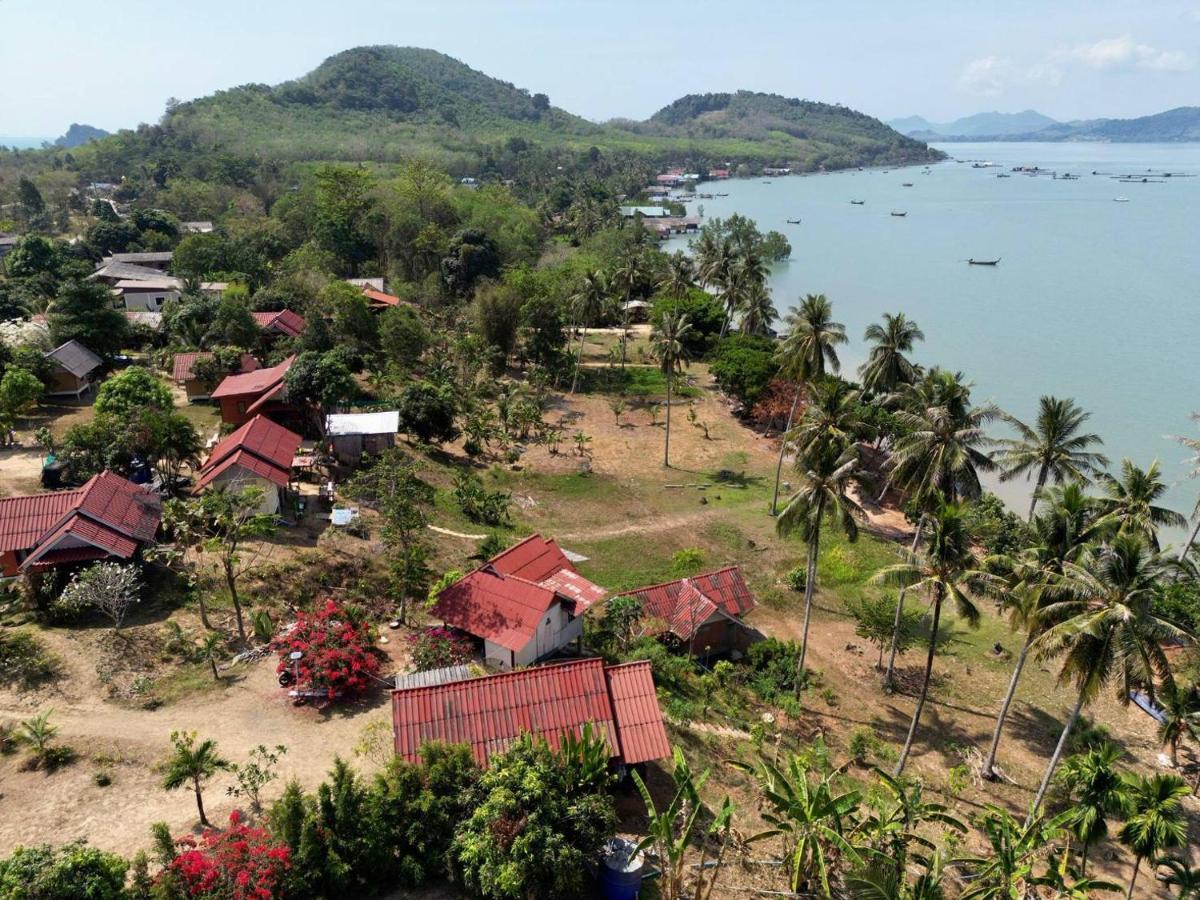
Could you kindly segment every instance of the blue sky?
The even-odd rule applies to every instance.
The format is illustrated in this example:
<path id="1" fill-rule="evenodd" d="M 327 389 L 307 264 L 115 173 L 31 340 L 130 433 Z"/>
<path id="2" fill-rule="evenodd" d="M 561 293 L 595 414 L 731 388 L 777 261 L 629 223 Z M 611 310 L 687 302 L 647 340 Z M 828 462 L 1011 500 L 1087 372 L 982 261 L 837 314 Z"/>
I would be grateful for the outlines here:
<path id="1" fill-rule="evenodd" d="M 1200 105 L 1200 0 L 1050 0 L 866 2 L 862 0 L 709 2 L 549 0 L 273 0 L 107 0 L 0 0 L 0 135 L 57 135 L 73 120 L 113 129 L 158 119 L 167 97 L 191 98 L 246 82 L 275 83 L 304 74 L 331 53 L 357 45 L 389 43 L 437 48 L 487 73 L 549 95 L 554 104 L 596 120 L 620 115 L 641 118 L 684 93 L 746 88 L 841 103 L 883 118 L 919 113 L 937 121 L 992 108 L 1010 112 L 1031 107 L 1058 118 L 1141 115 L 1180 105 Z"/>

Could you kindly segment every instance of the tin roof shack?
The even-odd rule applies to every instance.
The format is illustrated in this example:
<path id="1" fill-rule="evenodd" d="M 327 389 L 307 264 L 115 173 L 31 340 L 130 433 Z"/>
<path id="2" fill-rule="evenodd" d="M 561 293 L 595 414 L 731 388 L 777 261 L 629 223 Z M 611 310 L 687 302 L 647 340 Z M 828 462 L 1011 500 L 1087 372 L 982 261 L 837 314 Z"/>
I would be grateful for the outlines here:
<path id="1" fill-rule="evenodd" d="M 61 565 L 113 558 L 127 560 L 135 557 L 143 547 L 153 541 L 161 518 L 160 500 L 153 491 L 107 471 L 95 476 L 81 487 L 74 490 L 0 498 L 0 576 L 11 577 L 26 571 L 44 570 Z"/>
<path id="2" fill-rule="evenodd" d="M 54 365 L 50 383 L 46 392 L 48 396 L 73 396 L 77 398 L 92 386 L 92 376 L 104 364 L 100 357 L 76 340 L 71 340 L 44 354 Z"/>
<path id="3" fill-rule="evenodd" d="M 392 697 L 395 754 L 410 762 L 418 762 L 423 744 L 432 741 L 466 743 L 479 764 L 486 767 L 491 757 L 500 754 L 524 734 L 542 737 L 555 748 L 566 735 L 580 736 L 585 724 L 591 724 L 594 734 L 607 743 L 611 760 L 620 765 L 634 766 L 669 756 L 670 749 L 648 661 L 606 666 L 601 659 L 588 659 L 443 684 L 394 690 Z"/>
<path id="4" fill-rule="evenodd" d="M 651 633 L 678 643 L 692 655 L 709 656 L 724 656 L 743 651 L 759 637 L 758 633 L 744 622 L 744 616 L 757 607 L 757 601 L 746 584 L 737 565 L 715 571 L 641 588 L 618 595 L 632 597 L 641 600 L 644 620 L 649 624 Z"/>
<path id="5" fill-rule="evenodd" d="M 176 354 L 173 360 L 172 380 L 184 388 L 188 400 L 192 402 L 209 398 L 214 387 L 211 383 L 202 380 L 196 377 L 194 370 L 197 363 L 211 359 L 214 355 L 210 352 L 189 352 Z M 249 354 L 242 354 L 237 374 L 245 374 L 258 370 L 260 366 L 259 361 Z"/>
<path id="6" fill-rule="evenodd" d="M 340 464 L 357 467 L 364 453 L 377 455 L 394 446 L 396 434 L 399 428 L 399 411 L 385 411 L 372 413 L 330 414 L 326 421 L 326 433 L 332 453 Z"/>
<path id="7" fill-rule="evenodd" d="M 482 566 L 441 591 L 431 612 L 433 616 L 477 638 L 482 644 L 484 660 L 500 668 L 524 667 L 559 652 L 582 636 L 583 614 L 592 604 L 602 601 L 608 593 L 582 576 L 554 541 L 535 534 L 496 556 Z"/>
<path id="8" fill-rule="evenodd" d="M 103 263 L 107 264 L 111 262 L 129 264 L 155 269 L 165 273 L 173 259 L 173 252 L 169 251 L 160 252 L 143 252 L 115 253 L 103 259 Z"/>
<path id="9" fill-rule="evenodd" d="M 228 375 L 212 392 L 211 398 L 219 403 L 222 421 L 235 425 L 243 425 L 260 412 L 282 421 L 302 421 L 302 412 L 283 402 L 284 378 L 296 357 L 290 356 L 278 365 L 243 374 Z"/>
<path id="10" fill-rule="evenodd" d="M 282 506 L 290 481 L 293 461 L 302 441 L 301 436 L 273 422 L 262 415 L 258 415 L 219 442 L 198 471 L 198 481 L 192 493 L 199 493 L 210 488 L 225 488 L 235 492 L 255 486 L 263 490 L 263 500 L 257 512 L 275 514 Z"/>

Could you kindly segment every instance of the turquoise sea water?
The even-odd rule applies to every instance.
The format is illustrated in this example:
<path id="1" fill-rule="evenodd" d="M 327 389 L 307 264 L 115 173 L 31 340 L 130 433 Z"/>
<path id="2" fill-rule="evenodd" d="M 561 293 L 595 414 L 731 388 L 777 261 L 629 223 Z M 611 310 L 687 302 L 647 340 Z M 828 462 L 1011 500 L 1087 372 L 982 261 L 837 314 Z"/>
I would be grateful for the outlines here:
<path id="1" fill-rule="evenodd" d="M 1090 426 L 1105 438 L 1105 453 L 1117 463 L 1125 455 L 1144 467 L 1157 456 L 1171 485 L 1170 506 L 1190 514 L 1200 483 L 1185 480 L 1187 452 L 1167 435 L 1200 433 L 1188 414 L 1200 409 L 1200 177 L 1168 179 L 1163 183 L 1119 183 L 1100 173 L 1148 175 L 1148 171 L 1200 174 L 1200 145 L 995 143 L 941 145 L 954 160 L 996 161 L 1002 167 L 975 169 L 968 163 L 950 161 L 932 166 L 793 177 L 706 183 L 702 190 L 728 192 L 728 197 L 698 201 L 706 218 L 739 212 L 787 235 L 793 247 L 792 259 L 773 268 L 770 284 L 781 314 L 806 293 L 826 293 L 852 339 L 843 354 L 843 369 L 856 367 L 865 357 L 862 330 L 884 312 L 903 311 L 921 325 L 927 337 L 916 355 L 919 362 L 960 370 L 976 383 L 975 398 L 988 398 L 1028 422 L 1042 393 L 1073 397 L 1093 414 Z M 1034 166 L 1082 176 L 1077 180 L 1052 180 L 1048 175 L 995 177 L 1015 166 Z M 993 486 L 1019 510 L 1026 510 L 1028 485 Z M 995 268 L 966 265 L 969 257 L 1002 260 Z"/>

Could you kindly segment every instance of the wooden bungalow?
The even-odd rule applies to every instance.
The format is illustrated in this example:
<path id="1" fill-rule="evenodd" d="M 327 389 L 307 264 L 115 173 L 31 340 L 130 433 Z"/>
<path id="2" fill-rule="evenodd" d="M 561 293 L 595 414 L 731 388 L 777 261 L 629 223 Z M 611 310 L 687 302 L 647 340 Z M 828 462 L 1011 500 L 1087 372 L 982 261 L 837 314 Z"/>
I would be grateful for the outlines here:
<path id="1" fill-rule="evenodd" d="M 198 362 L 212 358 L 212 352 L 189 352 L 176 354 L 173 360 L 172 381 L 184 388 L 188 401 L 193 402 L 210 398 L 214 386 L 197 378 L 194 373 L 194 367 Z M 250 354 L 242 354 L 237 374 L 244 374 L 256 371 L 261 367 L 258 360 Z"/>
<path id="2" fill-rule="evenodd" d="M 256 312 L 252 314 L 257 325 L 269 335 L 276 335 L 290 338 L 294 338 L 302 334 L 306 326 L 305 318 L 290 310 L 285 309 L 277 311 Z"/>
<path id="3" fill-rule="evenodd" d="M 328 415 L 326 422 L 326 435 L 333 454 L 340 464 L 353 466 L 357 465 L 364 453 L 376 455 L 393 446 L 399 427 L 399 411 L 385 411 L 381 412 Z"/>
<path id="4" fill-rule="evenodd" d="M 222 419 L 226 424 L 243 425 L 260 412 L 276 419 L 291 420 L 299 418 L 299 411 L 283 402 L 281 396 L 284 390 L 284 377 L 294 361 L 295 356 L 290 356 L 278 365 L 242 374 L 229 375 L 212 391 L 211 398 L 219 403 Z"/>
<path id="5" fill-rule="evenodd" d="M 273 422 L 262 415 L 257 415 L 218 443 L 198 471 L 198 478 L 193 494 L 212 488 L 224 488 L 235 491 L 257 486 L 263 490 L 263 500 L 258 512 L 273 514 L 280 510 L 290 483 L 293 460 L 301 443 L 301 436 Z"/>
<path id="6" fill-rule="evenodd" d="M 104 365 L 102 359 L 78 341 L 71 340 L 44 354 L 55 365 L 46 392 L 48 396 L 73 396 L 77 398 L 91 388 L 93 374 Z"/>

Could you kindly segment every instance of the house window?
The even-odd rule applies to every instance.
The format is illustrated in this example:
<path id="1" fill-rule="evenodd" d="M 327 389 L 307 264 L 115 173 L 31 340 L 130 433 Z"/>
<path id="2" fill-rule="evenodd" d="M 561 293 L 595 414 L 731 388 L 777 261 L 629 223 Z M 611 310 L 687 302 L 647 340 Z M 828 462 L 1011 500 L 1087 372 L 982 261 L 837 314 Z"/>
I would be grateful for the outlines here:
<path id="1" fill-rule="evenodd" d="M 247 405 L 245 401 L 237 401 L 237 410 L 239 414 L 244 414 L 247 410 Z"/>

